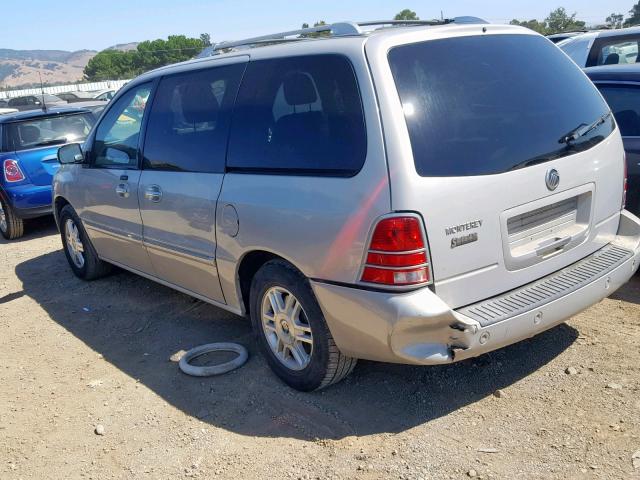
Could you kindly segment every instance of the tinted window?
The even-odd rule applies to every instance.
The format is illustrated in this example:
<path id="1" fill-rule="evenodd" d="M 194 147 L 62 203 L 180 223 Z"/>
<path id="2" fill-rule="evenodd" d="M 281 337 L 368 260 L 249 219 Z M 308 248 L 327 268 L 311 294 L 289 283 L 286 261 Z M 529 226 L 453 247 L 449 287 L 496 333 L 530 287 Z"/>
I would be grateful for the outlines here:
<path id="1" fill-rule="evenodd" d="M 602 140 L 612 132 L 614 125 L 612 117 L 579 139 L 565 143 L 559 142 L 580 127 L 591 124 L 610 110 L 583 73 L 548 41 L 542 37 L 527 35 L 497 35 L 480 37 L 460 37 L 395 47 L 389 54 L 390 63 L 405 114 L 417 172 L 423 176 L 458 176 L 495 174 L 572 154 L 589 148 Z"/>
<path id="2" fill-rule="evenodd" d="M 97 128 L 93 153 L 95 166 L 131 168 L 137 166 L 137 154 L 139 134 L 151 86 L 147 84 L 128 90 L 107 112 Z"/>
<path id="3" fill-rule="evenodd" d="M 640 86 L 629 86 L 599 85 L 600 90 L 614 113 L 617 122 L 623 136 L 640 136 Z"/>
<path id="4" fill-rule="evenodd" d="M 583 67 L 586 65 L 589 52 L 590 43 L 592 39 L 591 35 L 586 37 L 579 37 L 568 39 L 559 43 L 558 45 L 578 66 Z"/>
<path id="5" fill-rule="evenodd" d="M 174 75 L 163 79 L 160 83 L 150 110 L 144 149 L 144 168 L 151 169 L 198 172 L 223 172 L 231 113 L 240 80 L 245 67 L 245 63 Z"/>
<path id="6" fill-rule="evenodd" d="M 58 145 L 70 142 L 81 142 L 86 138 L 92 127 L 95 121 L 94 116 L 88 113 L 86 114 L 76 114 L 61 116 L 38 118 L 25 121 L 7 124 L 9 143 L 12 150 L 22 150 L 50 145 Z"/>
<path id="7" fill-rule="evenodd" d="M 598 39 L 594 44 L 593 51 L 590 56 L 590 65 L 599 65 L 632 64 L 637 62 L 638 58 L 638 47 L 640 40 L 640 36 L 615 37 Z"/>
<path id="8" fill-rule="evenodd" d="M 318 55 L 256 61 L 249 63 L 238 97 L 234 115 L 230 142 L 228 164 L 229 168 L 273 172 L 294 170 L 298 173 L 348 175 L 354 174 L 362 167 L 366 154 L 366 133 L 360 95 L 352 66 L 346 58 L 338 55 Z"/>

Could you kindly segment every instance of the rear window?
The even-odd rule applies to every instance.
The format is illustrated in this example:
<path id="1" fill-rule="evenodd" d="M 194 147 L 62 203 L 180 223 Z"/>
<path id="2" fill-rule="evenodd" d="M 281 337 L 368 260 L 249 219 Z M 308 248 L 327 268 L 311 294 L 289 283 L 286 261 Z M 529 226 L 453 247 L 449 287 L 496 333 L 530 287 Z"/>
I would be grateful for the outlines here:
<path id="1" fill-rule="evenodd" d="M 11 150 L 17 151 L 46 146 L 63 144 L 71 142 L 81 142 L 85 140 L 95 122 L 94 116 L 90 113 L 83 113 L 70 115 L 39 118 L 7 124 L 8 144 Z"/>
<path id="2" fill-rule="evenodd" d="M 640 86 L 626 85 L 598 85 L 598 87 L 607 101 L 614 114 L 622 135 L 625 136 L 640 136 Z"/>
<path id="3" fill-rule="evenodd" d="M 417 172 L 423 176 L 462 176 L 496 174 L 558 158 L 591 148 L 609 135 L 614 130 L 614 122 L 611 116 L 582 136 L 567 143 L 561 141 L 573 132 L 585 133 L 585 126 L 591 125 L 609 112 L 609 108 L 583 73 L 545 38 L 531 35 L 488 35 L 453 38 L 400 46 L 390 50 L 389 60 L 406 119 Z"/>

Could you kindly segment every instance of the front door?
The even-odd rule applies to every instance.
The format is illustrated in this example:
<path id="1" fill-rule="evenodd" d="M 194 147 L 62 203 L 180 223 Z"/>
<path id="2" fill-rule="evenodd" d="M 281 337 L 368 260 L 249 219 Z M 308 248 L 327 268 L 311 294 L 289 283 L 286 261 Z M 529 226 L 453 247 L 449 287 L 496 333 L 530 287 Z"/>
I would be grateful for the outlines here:
<path id="1" fill-rule="evenodd" d="M 246 61 L 236 58 L 231 62 L 214 68 L 194 70 L 167 76 L 160 81 L 150 111 L 145 138 L 143 168 L 138 189 L 138 196 L 143 225 L 143 237 L 156 274 L 161 279 L 181 288 L 215 301 L 224 302 L 215 260 L 216 247 L 215 226 L 216 203 L 222 184 L 231 111 Z"/>
<path id="2" fill-rule="evenodd" d="M 78 212 L 99 256 L 104 259 L 149 274 L 154 274 L 151 262 L 142 242 L 142 224 L 140 216 L 137 192 L 140 176 L 139 161 L 139 136 L 148 97 L 151 89 L 151 84 L 145 84 L 126 92 L 107 112 L 97 127 L 96 133 L 88 153 L 88 163 L 79 174 L 79 180 L 82 184 L 85 197 L 82 208 Z"/>

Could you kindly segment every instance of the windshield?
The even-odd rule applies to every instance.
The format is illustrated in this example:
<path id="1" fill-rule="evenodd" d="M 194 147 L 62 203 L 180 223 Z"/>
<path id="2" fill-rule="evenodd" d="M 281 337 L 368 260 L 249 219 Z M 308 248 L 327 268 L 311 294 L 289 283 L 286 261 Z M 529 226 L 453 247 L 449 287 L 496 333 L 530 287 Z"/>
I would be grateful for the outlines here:
<path id="1" fill-rule="evenodd" d="M 38 118 L 8 124 L 8 133 L 11 149 L 16 151 L 50 145 L 62 144 L 72 142 L 81 142 L 86 138 L 96 120 L 90 112 L 70 115 Z"/>
<path id="2" fill-rule="evenodd" d="M 390 50 L 389 60 L 406 119 L 417 172 L 423 176 L 461 176 L 495 174 L 539 163 L 585 150 L 600 142 L 612 132 L 615 127 L 607 105 L 587 77 L 550 42 L 542 37 L 530 35 L 494 35 L 451 38 L 401 46 Z M 596 125 L 588 131 L 582 127 Z"/>

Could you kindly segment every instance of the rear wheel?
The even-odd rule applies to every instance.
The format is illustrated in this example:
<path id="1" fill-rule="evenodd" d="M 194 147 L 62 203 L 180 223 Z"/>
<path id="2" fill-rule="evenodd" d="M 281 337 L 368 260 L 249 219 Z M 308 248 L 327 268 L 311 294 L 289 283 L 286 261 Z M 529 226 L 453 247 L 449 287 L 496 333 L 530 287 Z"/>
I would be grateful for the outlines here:
<path id="1" fill-rule="evenodd" d="M 290 265 L 280 260 L 272 260 L 264 265 L 258 272 L 252 281 L 250 300 L 250 310 L 252 323 L 258 342 L 272 369 L 285 383 L 298 390 L 309 391 L 320 389 L 337 382 L 341 380 L 353 370 L 357 360 L 342 354 L 337 347 L 307 279 Z"/>
<path id="2" fill-rule="evenodd" d="M 4 238 L 11 240 L 16 239 L 23 236 L 24 228 L 23 220 L 15 215 L 14 210 L 0 198 L 0 232 Z"/>
<path id="3" fill-rule="evenodd" d="M 59 217 L 60 230 L 65 253 L 70 266 L 76 276 L 85 280 L 93 280 L 104 276 L 111 272 L 112 266 L 99 258 L 85 231 L 79 218 L 73 209 L 70 205 L 66 205 L 61 211 Z"/>

